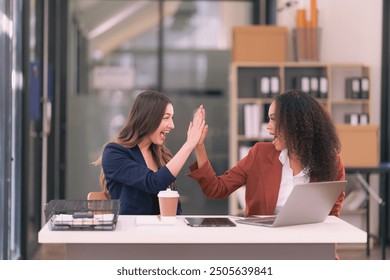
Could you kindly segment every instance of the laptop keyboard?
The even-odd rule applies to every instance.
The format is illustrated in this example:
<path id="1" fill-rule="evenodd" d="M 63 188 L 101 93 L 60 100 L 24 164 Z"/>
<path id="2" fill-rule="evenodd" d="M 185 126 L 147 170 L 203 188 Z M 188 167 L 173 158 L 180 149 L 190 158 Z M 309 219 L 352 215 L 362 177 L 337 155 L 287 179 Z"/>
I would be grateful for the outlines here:
<path id="1" fill-rule="evenodd" d="M 271 216 L 269 217 L 262 217 L 250 218 L 246 218 L 242 220 L 244 221 L 251 222 L 257 224 L 255 223 L 262 224 L 273 224 L 276 218 L 276 216 Z"/>
<path id="2" fill-rule="evenodd" d="M 276 219 L 271 219 L 273 220 L 268 220 L 258 221 L 258 223 L 265 224 L 273 224 L 275 220 Z"/>

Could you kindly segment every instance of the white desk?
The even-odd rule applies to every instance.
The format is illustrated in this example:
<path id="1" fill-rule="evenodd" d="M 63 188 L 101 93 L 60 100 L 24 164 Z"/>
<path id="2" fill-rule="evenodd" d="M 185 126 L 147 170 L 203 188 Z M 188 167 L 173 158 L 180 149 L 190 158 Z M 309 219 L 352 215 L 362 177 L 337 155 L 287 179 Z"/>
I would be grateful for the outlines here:
<path id="1" fill-rule="evenodd" d="M 136 216 L 119 216 L 117 226 L 114 231 L 51 231 L 48 223 L 41 229 L 38 235 L 38 243 L 59 243 L 66 244 L 66 259 L 137 259 L 141 260 L 150 259 L 274 259 L 334 259 L 336 243 L 365 243 L 367 239 L 367 233 L 331 215 L 322 223 L 275 228 L 237 224 L 237 227 L 210 228 L 193 228 L 186 225 L 183 220 L 185 216 L 178 216 L 176 225 L 150 225 L 140 226 L 136 225 Z M 235 217 L 229 217 L 234 221 Z"/>

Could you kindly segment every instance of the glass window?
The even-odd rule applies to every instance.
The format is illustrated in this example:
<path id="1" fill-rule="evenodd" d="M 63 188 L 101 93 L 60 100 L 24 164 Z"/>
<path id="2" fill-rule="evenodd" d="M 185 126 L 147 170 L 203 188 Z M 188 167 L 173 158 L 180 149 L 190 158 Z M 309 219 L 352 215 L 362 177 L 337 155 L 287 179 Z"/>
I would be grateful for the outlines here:
<path id="1" fill-rule="evenodd" d="M 103 144 L 113 137 L 123 123 L 135 94 L 144 89 L 160 89 L 170 97 L 174 103 L 175 113 L 175 128 L 167 141 L 168 147 L 175 153 L 185 141 L 186 131 L 193 109 L 201 103 L 208 109 L 208 122 L 212 127 L 207 140 L 211 160 L 216 161 L 216 172 L 222 172 L 228 168 L 228 83 L 231 42 L 231 30 L 233 26 L 251 24 L 253 1 L 190 1 L 111 1 L 104 0 L 92 1 L 73 1 L 72 2 L 76 23 L 82 28 L 84 36 L 88 38 L 91 80 L 89 93 L 93 95 L 87 99 L 71 96 L 70 101 L 68 126 L 73 130 L 68 133 L 68 147 L 81 147 L 67 150 L 71 153 L 67 159 L 73 164 L 68 166 L 67 182 L 69 198 L 82 197 L 87 191 L 73 186 L 90 186 L 96 188 L 100 170 L 96 167 L 92 172 L 89 163 L 97 159 Z M 193 180 L 188 180 L 184 175 L 186 166 L 178 177 L 178 184 L 187 186 L 180 189 L 185 197 L 190 197 L 187 202 L 183 199 L 184 213 L 227 213 L 227 201 L 207 202 L 197 189 Z M 99 88 L 93 73 L 99 67 L 114 67 L 130 69 L 131 86 L 120 88 L 111 87 Z M 162 25 L 160 29 L 160 11 L 163 16 Z M 108 81 L 113 77 L 108 75 L 104 77 Z M 92 176 L 77 176 L 81 173 Z M 198 206 L 204 204 L 211 204 L 206 207 Z M 80 143 L 84 138 L 87 143 Z"/>
<path id="2" fill-rule="evenodd" d="M 21 118 L 22 114 L 21 107 L 21 71 L 22 65 L 21 56 L 21 47 L 22 41 L 20 36 L 22 11 L 20 1 L 19 3 L 0 0 L 0 18 L 2 23 L 0 29 L 0 60 L 2 64 L 0 71 L 0 162 L 0 209 L 2 209 L 0 216 L 0 259 L 16 259 L 20 258 L 20 249 L 21 205 L 20 201 L 21 192 L 20 183 L 21 171 L 20 167 L 21 163 Z"/>

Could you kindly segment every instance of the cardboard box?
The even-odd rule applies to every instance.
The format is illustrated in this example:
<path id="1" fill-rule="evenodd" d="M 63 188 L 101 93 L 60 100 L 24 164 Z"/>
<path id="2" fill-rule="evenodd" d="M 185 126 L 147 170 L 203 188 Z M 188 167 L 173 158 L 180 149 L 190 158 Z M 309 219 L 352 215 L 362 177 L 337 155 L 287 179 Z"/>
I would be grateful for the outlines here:
<path id="1" fill-rule="evenodd" d="M 287 60 L 287 47 L 288 31 L 287 27 L 277 26 L 270 26 L 252 25 L 250 26 L 239 26 L 233 28 L 232 61 L 243 61 L 266 62 L 282 62 Z"/>
<path id="2" fill-rule="evenodd" d="M 343 161 L 345 167 L 374 167 L 378 166 L 379 160 L 379 127 L 375 125 L 338 125 L 336 126 L 342 147 L 341 148 L 341 157 Z"/>

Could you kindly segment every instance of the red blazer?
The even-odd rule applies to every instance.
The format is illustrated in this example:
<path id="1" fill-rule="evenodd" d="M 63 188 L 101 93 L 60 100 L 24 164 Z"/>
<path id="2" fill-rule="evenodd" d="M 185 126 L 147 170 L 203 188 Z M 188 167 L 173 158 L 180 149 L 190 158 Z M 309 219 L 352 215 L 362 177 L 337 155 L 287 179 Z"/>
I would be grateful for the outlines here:
<path id="1" fill-rule="evenodd" d="M 191 173 L 187 175 L 199 182 L 204 194 L 209 198 L 225 198 L 242 186 L 246 184 L 246 192 L 245 196 L 246 206 L 245 215 L 273 215 L 275 210 L 281 181 L 282 165 L 279 159 L 280 152 L 275 149 L 272 143 L 260 142 L 254 145 L 250 150 L 247 156 L 238 162 L 236 166 L 230 169 L 220 176 L 216 176 L 214 171 L 209 161 L 199 169 L 196 162 L 190 166 Z M 343 191 L 329 214 L 339 216 L 341 205 L 344 199 L 345 192 Z M 338 159 L 338 180 L 345 180 L 345 169 L 339 156 Z M 317 180 L 310 178 L 311 183 Z"/>

